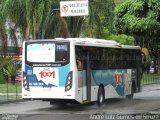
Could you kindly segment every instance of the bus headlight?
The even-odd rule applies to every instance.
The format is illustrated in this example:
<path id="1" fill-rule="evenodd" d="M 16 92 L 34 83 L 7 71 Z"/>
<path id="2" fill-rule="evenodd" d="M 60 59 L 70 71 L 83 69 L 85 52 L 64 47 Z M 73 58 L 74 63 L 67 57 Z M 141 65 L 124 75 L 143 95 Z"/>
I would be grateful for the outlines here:
<path id="1" fill-rule="evenodd" d="M 71 89 L 72 87 L 72 71 L 70 72 L 69 73 L 67 77 L 65 88 L 65 91 L 67 91 Z"/>

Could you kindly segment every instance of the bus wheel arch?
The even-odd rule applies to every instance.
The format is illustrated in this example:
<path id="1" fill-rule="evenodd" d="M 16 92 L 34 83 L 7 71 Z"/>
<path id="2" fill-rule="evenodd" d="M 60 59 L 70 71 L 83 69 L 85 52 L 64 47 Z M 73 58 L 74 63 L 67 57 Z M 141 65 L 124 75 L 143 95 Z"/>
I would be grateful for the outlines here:
<path id="1" fill-rule="evenodd" d="M 104 86 L 101 84 L 99 87 L 97 97 L 97 103 L 99 106 L 103 104 L 105 99 L 105 93 Z"/>

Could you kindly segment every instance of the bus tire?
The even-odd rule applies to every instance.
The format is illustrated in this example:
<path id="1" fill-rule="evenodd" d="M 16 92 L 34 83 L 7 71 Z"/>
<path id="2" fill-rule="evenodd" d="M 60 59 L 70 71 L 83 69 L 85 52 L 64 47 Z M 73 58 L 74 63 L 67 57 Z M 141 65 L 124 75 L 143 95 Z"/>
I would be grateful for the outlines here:
<path id="1" fill-rule="evenodd" d="M 130 100 L 134 100 L 133 99 L 135 88 L 136 87 L 134 83 L 133 82 L 131 90 L 131 94 L 130 95 L 126 95 L 126 99 Z"/>
<path id="2" fill-rule="evenodd" d="M 99 106 L 103 104 L 105 99 L 105 94 L 103 86 L 100 86 L 98 92 L 97 104 L 99 105 Z"/>

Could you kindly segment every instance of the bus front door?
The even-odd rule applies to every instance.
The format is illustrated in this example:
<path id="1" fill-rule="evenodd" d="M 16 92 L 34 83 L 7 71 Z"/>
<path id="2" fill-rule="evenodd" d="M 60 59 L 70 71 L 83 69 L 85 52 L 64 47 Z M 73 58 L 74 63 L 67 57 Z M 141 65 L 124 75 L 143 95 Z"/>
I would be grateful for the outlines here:
<path id="1" fill-rule="evenodd" d="M 84 75 L 83 79 L 84 77 L 83 82 L 83 91 L 82 89 L 83 93 L 83 99 L 82 97 L 83 101 L 90 101 L 91 99 L 91 74 L 90 63 L 89 56 L 89 52 L 87 52 L 86 57 L 86 58 L 84 61 L 83 59 L 84 70 L 83 76 Z"/>
<path id="2" fill-rule="evenodd" d="M 90 64 L 89 57 L 89 53 L 88 51 L 81 48 L 82 47 L 78 48 L 77 46 L 76 51 L 77 49 L 76 54 L 77 55 L 76 60 L 78 71 L 78 81 L 79 95 L 82 97 L 78 97 L 79 101 L 82 102 L 87 102 L 91 100 L 91 73 Z M 78 56 L 78 53 L 82 53 L 80 54 Z"/>

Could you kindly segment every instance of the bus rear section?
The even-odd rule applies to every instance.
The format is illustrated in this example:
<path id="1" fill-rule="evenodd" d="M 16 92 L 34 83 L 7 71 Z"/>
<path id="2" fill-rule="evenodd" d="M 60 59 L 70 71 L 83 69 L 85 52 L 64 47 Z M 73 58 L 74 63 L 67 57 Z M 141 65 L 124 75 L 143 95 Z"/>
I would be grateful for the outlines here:
<path id="1" fill-rule="evenodd" d="M 32 41 L 28 42 L 24 42 L 23 47 L 23 52 L 22 69 L 23 73 L 22 92 L 22 98 L 25 99 L 33 99 L 48 100 L 50 101 L 54 99 L 60 100 L 58 99 L 74 99 L 74 94 L 72 90 L 73 87 L 72 82 L 72 71 L 70 71 L 70 43 L 68 42 L 45 41 L 44 41 Z"/>

